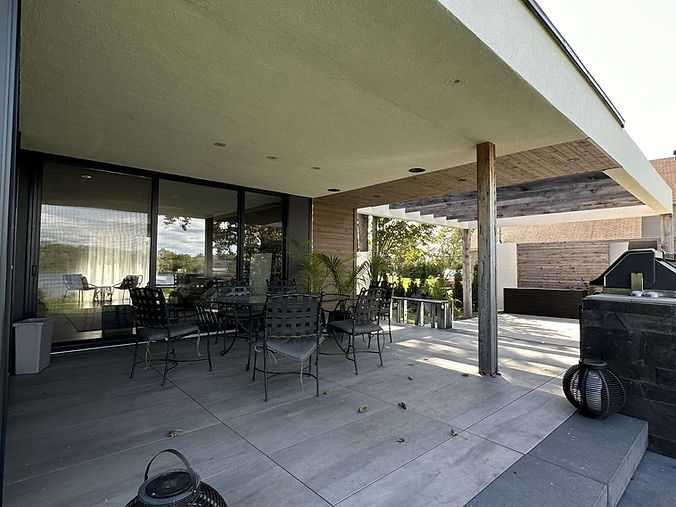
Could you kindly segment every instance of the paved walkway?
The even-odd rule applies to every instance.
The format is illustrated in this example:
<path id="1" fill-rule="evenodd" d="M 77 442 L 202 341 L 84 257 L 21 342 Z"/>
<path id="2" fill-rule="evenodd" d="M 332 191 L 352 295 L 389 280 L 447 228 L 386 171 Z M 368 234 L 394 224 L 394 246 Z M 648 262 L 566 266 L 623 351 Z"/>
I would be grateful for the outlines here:
<path id="1" fill-rule="evenodd" d="M 125 348 L 55 357 L 52 366 L 39 375 L 12 378 L 5 483 L 5 503 L 10 506 L 67 506 L 122 505 L 136 494 L 146 464 L 157 451 L 171 446 L 182 451 L 205 480 L 220 490 L 230 505 L 400 505 L 465 504 L 570 416 L 572 408 L 561 395 L 560 376 L 578 357 L 574 321 L 501 316 L 500 378 L 477 377 L 476 342 L 472 321 L 459 322 L 455 332 L 408 326 L 394 328 L 395 343 L 387 347 L 382 368 L 374 354 L 358 355 L 360 374 L 355 376 L 352 364 L 340 356 L 320 356 L 321 396 L 314 397 L 314 384 L 306 378 L 303 392 L 296 375 L 271 380 L 269 402 L 265 404 L 260 376 L 254 384 L 244 369 L 246 346 L 242 341 L 225 358 L 215 353 L 214 372 L 208 373 L 205 363 L 184 364 L 169 373 L 171 382 L 161 389 L 159 372 L 141 369 L 132 381 L 127 378 L 132 354 Z M 184 344 L 178 353 L 195 352 L 194 341 Z M 157 464 L 158 469 L 174 464 L 168 459 Z M 328 352 L 337 350 L 329 341 L 322 348 Z M 173 429 L 180 429 L 178 438 L 167 435 Z"/>

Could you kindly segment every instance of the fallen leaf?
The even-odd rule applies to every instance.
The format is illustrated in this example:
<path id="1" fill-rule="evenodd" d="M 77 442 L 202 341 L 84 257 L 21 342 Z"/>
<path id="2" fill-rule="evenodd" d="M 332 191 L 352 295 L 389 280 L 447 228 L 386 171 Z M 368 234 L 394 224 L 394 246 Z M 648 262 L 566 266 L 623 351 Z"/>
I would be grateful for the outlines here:
<path id="1" fill-rule="evenodd" d="M 450 433 L 451 437 L 455 437 L 459 434 L 453 429 L 451 429 Z"/>
<path id="2" fill-rule="evenodd" d="M 399 402 L 398 406 L 403 409 L 407 409 L 407 404 L 402 401 L 403 402 Z"/>
<path id="3" fill-rule="evenodd" d="M 324 395 L 328 395 L 331 391 L 330 389 L 325 389 L 323 392 Z"/>
<path id="4" fill-rule="evenodd" d="M 357 409 L 357 413 L 363 413 L 367 412 L 368 408 L 369 407 L 364 406 Z"/>
<path id="5" fill-rule="evenodd" d="M 408 380 L 412 381 L 413 379 L 413 377 L 409 376 L 408 375 Z"/>
<path id="6" fill-rule="evenodd" d="M 464 377 L 468 377 L 470 375 L 467 373 L 462 373 L 463 378 Z"/>
<path id="7" fill-rule="evenodd" d="M 169 431 L 167 434 L 168 437 L 175 438 L 179 436 L 184 430 L 177 428 Z"/>
<path id="8" fill-rule="evenodd" d="M 405 438 L 401 437 L 398 437 L 400 438 L 397 438 L 397 442 L 401 443 L 405 442 Z"/>

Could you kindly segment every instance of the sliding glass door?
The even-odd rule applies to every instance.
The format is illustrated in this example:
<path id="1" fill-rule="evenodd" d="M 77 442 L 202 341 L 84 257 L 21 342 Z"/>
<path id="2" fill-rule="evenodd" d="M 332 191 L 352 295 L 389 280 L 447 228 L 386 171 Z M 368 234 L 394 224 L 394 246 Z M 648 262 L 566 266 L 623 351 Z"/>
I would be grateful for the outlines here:
<path id="1" fill-rule="evenodd" d="M 128 276 L 135 277 L 139 284 L 148 279 L 150 254 L 150 211 L 151 179 L 95 170 L 84 167 L 76 167 L 46 163 L 43 170 L 37 298 L 37 315 L 52 317 L 55 322 L 54 340 L 58 342 L 97 338 L 128 334 L 131 328 L 131 314 L 128 304 L 128 292 L 116 288 Z"/>
<path id="2" fill-rule="evenodd" d="M 42 170 L 39 232 L 38 266 L 37 287 L 32 286 L 37 315 L 55 319 L 54 341 L 58 343 L 100 339 L 127 339 L 132 333 L 133 319 L 128 287 L 151 285 L 162 288 L 172 308 L 190 310 L 202 293 L 215 283 L 241 280 L 248 283 L 253 293 L 265 294 L 268 281 L 284 277 L 284 240 L 285 200 L 282 196 L 149 176 L 125 174 L 82 166 L 43 162 Z"/>

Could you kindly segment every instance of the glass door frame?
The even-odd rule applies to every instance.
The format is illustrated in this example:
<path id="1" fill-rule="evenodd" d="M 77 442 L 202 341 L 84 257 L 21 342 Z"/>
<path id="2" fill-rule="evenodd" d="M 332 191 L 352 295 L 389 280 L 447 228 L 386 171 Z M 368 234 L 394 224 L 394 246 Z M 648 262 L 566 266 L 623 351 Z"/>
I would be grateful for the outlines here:
<path id="1" fill-rule="evenodd" d="M 28 257 L 26 278 L 27 288 L 25 300 L 22 302 L 24 314 L 35 317 L 38 285 L 39 260 L 39 243 L 41 219 L 43 168 L 45 163 L 52 163 L 135 176 L 145 177 L 151 179 L 151 197 L 149 217 L 150 239 L 149 272 L 148 286 L 156 287 L 158 243 L 158 221 L 160 180 L 168 180 L 228 190 L 237 191 L 237 228 L 238 226 L 236 273 L 237 279 L 241 279 L 244 273 L 245 211 L 245 192 L 252 192 L 280 197 L 282 201 L 282 230 L 283 238 L 282 275 L 288 278 L 287 223 L 288 219 L 289 195 L 282 193 L 183 176 L 174 175 L 147 170 L 64 156 L 26 150 L 20 150 L 20 170 L 29 172 L 29 198 L 27 247 Z M 84 342 L 62 342 L 63 347 L 98 346 L 111 341 L 103 338 L 88 340 Z"/>

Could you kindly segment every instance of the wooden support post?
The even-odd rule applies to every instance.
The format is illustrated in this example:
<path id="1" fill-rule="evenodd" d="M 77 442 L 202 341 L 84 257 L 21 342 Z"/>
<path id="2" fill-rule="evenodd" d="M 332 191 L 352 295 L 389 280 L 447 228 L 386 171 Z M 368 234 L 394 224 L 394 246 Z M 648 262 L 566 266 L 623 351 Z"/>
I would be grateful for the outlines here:
<path id="1" fill-rule="evenodd" d="M 498 369 L 497 282 L 496 256 L 497 250 L 497 233 L 496 218 L 497 212 L 495 154 L 495 147 L 490 141 L 477 145 L 477 199 L 478 221 L 478 302 L 479 324 L 479 371 L 484 374 L 495 375 Z"/>
<path id="2" fill-rule="evenodd" d="M 673 217 L 673 214 L 664 214 L 660 216 L 660 235 L 658 248 L 660 248 L 666 252 L 673 253 L 674 251 Z"/>
<path id="3" fill-rule="evenodd" d="M 471 245 L 471 235 L 472 231 L 469 229 L 462 229 L 462 267 L 463 289 L 463 314 L 465 318 L 471 318 L 473 314 L 472 305 L 472 268 L 470 251 Z"/>

